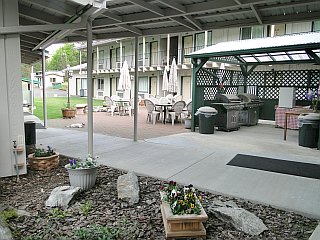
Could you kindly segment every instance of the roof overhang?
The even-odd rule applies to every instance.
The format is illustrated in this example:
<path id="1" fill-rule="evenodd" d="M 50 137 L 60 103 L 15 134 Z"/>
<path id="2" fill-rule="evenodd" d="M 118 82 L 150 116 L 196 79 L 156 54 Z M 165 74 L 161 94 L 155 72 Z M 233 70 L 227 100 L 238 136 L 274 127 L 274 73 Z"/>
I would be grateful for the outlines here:
<path id="1" fill-rule="evenodd" d="M 307 33 L 279 36 L 275 37 L 251 39 L 246 40 L 232 41 L 219 43 L 202 49 L 186 55 L 186 56 L 194 59 L 201 58 L 207 58 L 213 61 L 229 63 L 243 65 L 241 64 L 250 65 L 260 65 L 281 64 L 304 63 L 313 63 L 320 64 L 320 32 Z"/>
<path id="2" fill-rule="evenodd" d="M 28 48 L 22 51 L 22 62 L 31 63 L 42 57 L 34 51 L 45 48 L 51 44 L 56 43 L 86 41 L 86 23 L 88 18 L 93 19 L 92 28 L 93 40 L 110 39 L 116 39 L 140 36 L 147 36 L 183 32 L 212 30 L 213 29 L 262 25 L 310 21 L 320 19 L 320 5 L 318 0 L 181 0 L 177 1 L 163 0 L 68 0 L 57 0 L 53 1 L 43 0 L 19 0 L 19 26 L 0 27 L 0 35 L 19 33 L 21 44 Z"/>

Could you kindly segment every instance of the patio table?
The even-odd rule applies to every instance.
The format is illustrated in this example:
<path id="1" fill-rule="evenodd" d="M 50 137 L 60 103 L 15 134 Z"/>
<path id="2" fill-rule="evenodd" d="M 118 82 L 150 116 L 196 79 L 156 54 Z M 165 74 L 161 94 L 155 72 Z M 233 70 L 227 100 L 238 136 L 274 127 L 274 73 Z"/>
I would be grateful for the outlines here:
<path id="1" fill-rule="evenodd" d="M 172 104 L 170 103 L 156 103 L 155 106 L 157 107 L 161 107 L 163 110 L 163 122 L 165 125 L 166 121 L 166 117 L 167 109 L 168 107 L 172 107 Z"/>
<path id="2" fill-rule="evenodd" d="M 115 104 L 118 106 L 119 110 L 119 116 L 121 111 L 122 111 L 123 115 L 121 116 L 124 116 L 125 112 L 125 107 L 130 105 L 130 100 L 128 99 L 117 99 L 119 100 L 114 100 Z"/>

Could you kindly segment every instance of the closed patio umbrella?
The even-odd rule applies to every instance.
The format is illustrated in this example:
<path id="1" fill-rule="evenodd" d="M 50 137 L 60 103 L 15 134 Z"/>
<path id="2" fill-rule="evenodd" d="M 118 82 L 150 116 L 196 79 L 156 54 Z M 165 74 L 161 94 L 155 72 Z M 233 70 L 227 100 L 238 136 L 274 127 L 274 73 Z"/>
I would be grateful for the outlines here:
<path id="1" fill-rule="evenodd" d="M 167 67 L 165 67 L 163 75 L 162 89 L 164 92 L 164 97 L 166 93 L 166 91 L 168 91 L 169 82 L 168 81 L 168 76 Z"/>
<path id="2" fill-rule="evenodd" d="M 177 67 L 175 58 L 173 58 L 170 70 L 169 79 L 168 91 L 174 93 L 174 92 L 179 93 L 179 87 L 178 80 Z"/>
<path id="3" fill-rule="evenodd" d="M 129 93 L 131 89 L 131 77 L 130 75 L 127 61 L 125 60 L 122 67 L 120 71 L 119 85 L 119 89 L 124 91 L 124 97 L 129 94 L 125 94 L 128 92 Z M 131 96 L 127 97 L 130 98 L 130 97 Z"/>

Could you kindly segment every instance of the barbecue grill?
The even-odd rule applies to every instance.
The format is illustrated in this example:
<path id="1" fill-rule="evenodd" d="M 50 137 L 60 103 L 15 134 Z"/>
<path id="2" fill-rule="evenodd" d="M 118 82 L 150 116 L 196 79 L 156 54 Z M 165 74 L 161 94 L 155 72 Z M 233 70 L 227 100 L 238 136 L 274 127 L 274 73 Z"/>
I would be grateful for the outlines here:
<path id="1" fill-rule="evenodd" d="M 233 130 L 237 130 L 240 128 L 239 125 L 239 117 L 240 111 L 244 106 L 241 102 L 240 98 L 233 94 L 216 94 L 215 102 L 211 104 L 214 105 L 212 106 L 218 110 L 218 114 L 216 116 L 216 124 L 215 124 L 218 128 L 220 130 L 229 131 Z"/>
<path id="2" fill-rule="evenodd" d="M 246 93 L 241 93 L 237 95 L 241 100 L 244 105 L 244 108 L 240 110 L 239 120 L 240 124 L 246 125 L 249 126 L 256 125 L 258 124 L 259 116 L 259 107 L 263 105 L 263 101 L 260 101 L 259 97 L 255 95 Z"/>

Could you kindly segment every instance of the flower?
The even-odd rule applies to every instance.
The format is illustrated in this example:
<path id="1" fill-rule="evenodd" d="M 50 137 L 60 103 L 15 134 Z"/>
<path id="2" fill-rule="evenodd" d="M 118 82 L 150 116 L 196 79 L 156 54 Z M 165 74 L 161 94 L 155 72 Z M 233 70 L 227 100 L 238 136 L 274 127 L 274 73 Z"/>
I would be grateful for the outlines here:
<path id="1" fill-rule="evenodd" d="M 69 159 L 69 164 L 66 165 L 65 168 L 70 169 L 81 169 L 94 168 L 98 166 L 98 164 L 95 159 L 89 153 L 85 159 Z"/>
<path id="2" fill-rule="evenodd" d="M 48 146 L 45 149 L 41 143 L 38 148 L 37 146 L 34 153 L 34 157 L 48 157 L 56 154 L 54 149 L 52 147 Z"/>
<path id="3" fill-rule="evenodd" d="M 197 197 L 197 196 L 195 188 L 191 184 L 187 186 L 182 187 L 182 188 L 177 186 L 176 182 L 172 181 L 168 183 L 163 184 L 160 188 L 162 199 L 163 201 L 168 203 L 169 204 L 173 214 L 175 215 L 192 214 L 197 214 L 197 215 L 201 214 L 201 208 L 202 208 L 199 200 L 201 199 Z M 202 200 L 202 195 L 201 198 Z"/>
<path id="4" fill-rule="evenodd" d="M 315 90 L 317 91 L 312 91 L 310 88 L 306 95 L 307 100 L 311 101 L 311 108 L 315 111 L 319 110 L 318 109 L 318 105 L 320 100 L 319 97 L 319 89 Z"/>

